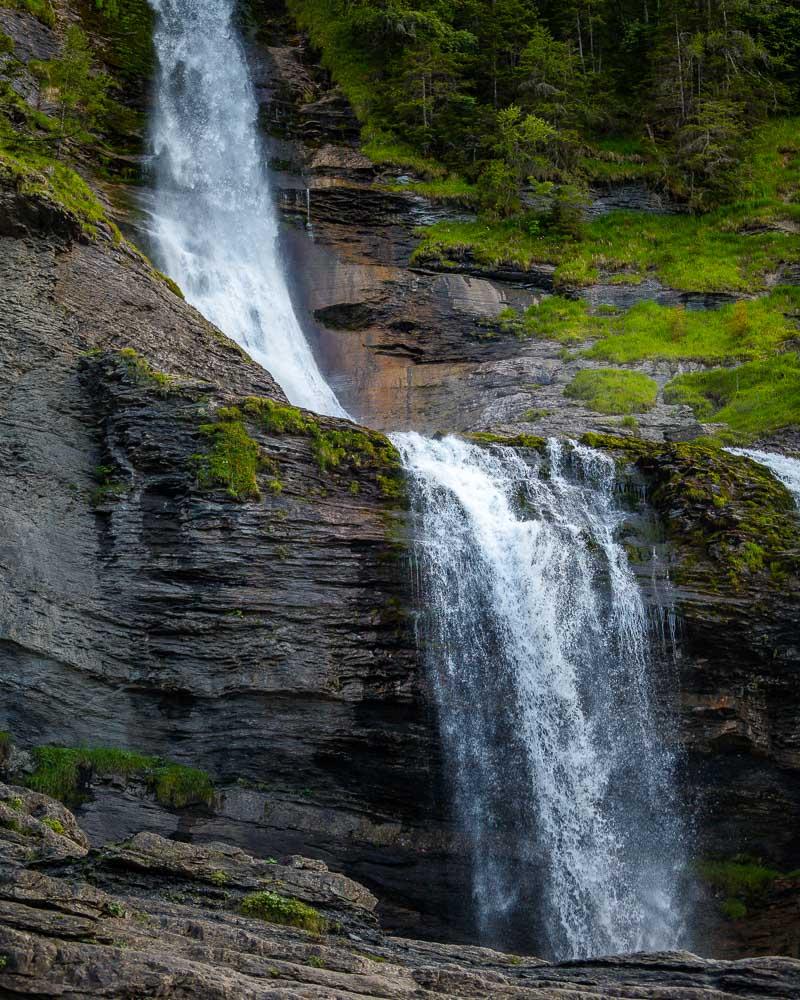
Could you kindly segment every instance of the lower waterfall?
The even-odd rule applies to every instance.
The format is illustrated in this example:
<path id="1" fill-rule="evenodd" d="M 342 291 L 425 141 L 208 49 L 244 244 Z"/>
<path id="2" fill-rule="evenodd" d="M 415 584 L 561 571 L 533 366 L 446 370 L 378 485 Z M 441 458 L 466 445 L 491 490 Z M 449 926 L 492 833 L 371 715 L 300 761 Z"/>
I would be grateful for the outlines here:
<path id="1" fill-rule="evenodd" d="M 557 958 L 675 947 L 683 936 L 678 884 L 684 864 L 680 819 L 674 800 L 674 760 L 662 737 L 653 698 L 645 607 L 622 546 L 614 538 L 623 515 L 614 497 L 614 461 L 595 450 L 550 440 L 546 458 L 530 466 L 512 448 L 483 448 L 451 437 L 438 441 L 404 433 L 393 438 L 411 475 L 413 507 L 418 518 L 417 556 L 422 604 L 422 637 L 428 648 L 446 754 L 452 766 L 455 806 L 470 856 L 480 938 L 500 945 L 535 916 L 528 878 L 539 881 L 543 929 Z"/>

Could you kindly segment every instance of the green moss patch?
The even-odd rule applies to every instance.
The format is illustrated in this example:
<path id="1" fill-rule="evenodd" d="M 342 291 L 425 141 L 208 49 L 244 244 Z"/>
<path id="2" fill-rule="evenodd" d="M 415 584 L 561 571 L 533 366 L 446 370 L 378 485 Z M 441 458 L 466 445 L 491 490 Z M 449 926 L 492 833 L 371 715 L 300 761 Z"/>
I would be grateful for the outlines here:
<path id="1" fill-rule="evenodd" d="M 326 933 L 330 926 L 328 921 L 314 908 L 294 898 L 286 897 L 270 891 L 260 891 L 245 896 L 241 904 L 242 915 L 258 918 L 273 923 L 297 927 L 318 934 Z"/>
<path id="2" fill-rule="evenodd" d="M 124 348 L 119 351 L 118 355 L 126 366 L 130 375 L 141 384 L 155 388 L 162 394 L 166 394 L 173 386 L 175 381 L 174 376 L 158 371 L 140 354 L 132 348 Z"/>
<path id="3" fill-rule="evenodd" d="M 358 427 L 325 428 L 316 418 L 294 407 L 261 397 L 249 397 L 242 405 L 242 412 L 269 434 L 302 436 L 311 438 L 312 453 L 321 472 L 339 471 L 352 474 L 361 470 L 372 470 L 376 483 L 385 496 L 399 499 L 404 495 L 402 469 L 399 455 L 389 439 L 384 434 Z"/>
<path id="4" fill-rule="evenodd" d="M 615 452 L 633 463 L 650 483 L 649 500 L 663 518 L 668 533 L 673 542 L 687 551 L 683 573 L 693 573 L 697 554 L 718 565 L 728 586 L 740 587 L 753 575 L 780 585 L 797 570 L 796 553 L 800 547 L 800 524 L 791 494 L 767 469 L 743 457 L 731 455 L 716 446 L 699 443 L 664 444 L 591 433 L 584 436 L 583 443 Z"/>
<path id="5" fill-rule="evenodd" d="M 646 412 L 655 406 L 658 388 L 654 380 L 640 372 L 613 369 L 593 370 L 586 369 L 577 373 L 570 384 L 564 390 L 564 396 L 584 402 L 589 409 L 599 413 L 620 415 Z"/>
<path id="6" fill-rule="evenodd" d="M 480 445 L 487 445 L 496 444 L 508 447 L 530 449 L 542 451 L 546 448 L 546 442 L 544 438 L 530 434 L 521 434 L 514 436 L 505 436 L 487 432 L 474 432 L 463 436 L 468 440 Z"/>
<path id="7" fill-rule="evenodd" d="M 763 865 L 757 860 L 742 856 L 727 860 L 703 860 L 698 866 L 699 873 L 704 882 L 715 890 L 719 896 L 724 897 L 720 905 L 721 911 L 730 920 L 740 920 L 747 916 L 748 908 L 761 902 L 781 873 L 777 870 Z"/>
<path id="8" fill-rule="evenodd" d="M 147 783 L 160 803 L 175 808 L 201 804 L 209 805 L 213 800 L 214 791 L 210 778 L 206 772 L 135 752 L 111 748 L 75 748 L 44 746 L 34 748 L 33 753 L 36 769 L 24 782 L 32 789 L 72 805 L 81 801 L 80 787 L 84 778 L 93 775 L 100 777 L 116 775 L 139 778 Z"/>
<path id="9" fill-rule="evenodd" d="M 208 489 L 218 486 L 224 487 L 230 498 L 240 501 L 258 499 L 261 495 L 257 475 L 262 462 L 260 446 L 250 436 L 242 419 L 241 411 L 235 407 L 228 407 L 217 410 L 215 422 L 201 425 L 200 430 L 210 441 L 209 453 L 193 456 L 200 488 Z"/>
<path id="10" fill-rule="evenodd" d="M 726 424 L 728 429 L 719 435 L 728 443 L 747 443 L 761 436 L 783 428 L 800 424 L 800 355 L 792 352 L 760 361 L 752 362 L 733 368 L 720 368 L 705 372 L 688 373 L 675 378 L 664 388 L 667 402 L 689 404 L 700 421 Z"/>

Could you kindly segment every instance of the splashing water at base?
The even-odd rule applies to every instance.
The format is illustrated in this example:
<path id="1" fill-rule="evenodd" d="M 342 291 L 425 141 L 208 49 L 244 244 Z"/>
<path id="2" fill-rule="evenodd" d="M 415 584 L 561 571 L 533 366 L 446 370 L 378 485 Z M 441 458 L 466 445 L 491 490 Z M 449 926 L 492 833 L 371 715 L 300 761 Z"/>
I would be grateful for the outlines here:
<path id="1" fill-rule="evenodd" d="M 446 753 L 453 765 L 454 800 L 471 856 L 475 900 L 484 941 L 507 944 L 512 928 L 532 924 L 538 908 L 555 958 L 677 947 L 683 934 L 678 888 L 684 864 L 681 822 L 674 798 L 674 761 L 663 740 L 664 722 L 654 710 L 645 609 L 623 549 L 614 538 L 623 516 L 614 499 L 614 461 L 588 448 L 550 443 L 548 461 L 532 467 L 510 448 L 484 449 L 454 438 L 434 442 L 413 433 L 393 436 L 412 477 L 413 503 L 419 522 L 418 562 L 425 605 L 423 634 L 429 648 Z M 536 907 L 538 890 L 545 905 Z"/>
<path id="2" fill-rule="evenodd" d="M 346 415 L 319 371 L 294 312 L 278 255 L 276 217 L 264 163 L 264 153 L 257 129 L 257 105 L 246 62 L 232 23 L 233 0 L 149 0 L 156 14 L 154 41 L 158 62 L 155 108 L 151 130 L 155 162 L 156 192 L 152 237 L 158 265 L 181 286 L 189 301 L 276 378 L 292 402 L 329 415 Z"/>
<path id="3" fill-rule="evenodd" d="M 800 460 L 783 455 L 779 453 L 753 449 L 730 448 L 726 451 L 732 454 L 746 457 L 766 467 L 785 485 L 792 495 L 799 509 L 800 507 Z"/>

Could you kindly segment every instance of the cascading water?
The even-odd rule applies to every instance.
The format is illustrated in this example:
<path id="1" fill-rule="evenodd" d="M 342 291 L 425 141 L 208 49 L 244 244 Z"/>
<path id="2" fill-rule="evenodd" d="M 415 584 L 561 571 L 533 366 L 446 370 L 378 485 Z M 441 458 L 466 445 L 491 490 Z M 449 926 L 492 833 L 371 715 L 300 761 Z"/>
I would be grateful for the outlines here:
<path id="1" fill-rule="evenodd" d="M 538 877 L 545 902 L 544 926 L 553 954 L 559 958 L 676 946 L 682 936 L 677 894 L 683 862 L 681 828 L 673 792 L 674 759 L 664 745 L 652 695 L 645 609 L 624 551 L 613 536 L 623 517 L 614 499 L 615 468 L 610 458 L 590 449 L 550 442 L 548 461 L 531 467 L 511 448 L 482 448 L 451 437 L 437 442 L 411 433 L 393 437 L 412 476 L 414 506 L 420 520 L 418 552 L 425 623 L 422 631 L 429 647 L 446 752 L 452 762 L 456 807 L 471 854 L 475 903 L 483 940 L 500 943 L 533 918 L 529 880 Z"/>
<path id="2" fill-rule="evenodd" d="M 746 449 L 732 448 L 727 450 L 732 454 L 746 457 L 768 468 L 787 488 L 793 496 L 797 505 L 800 509 L 800 460 L 777 453 L 753 449 Z"/>
<path id="3" fill-rule="evenodd" d="M 232 23 L 234 0 L 149 0 L 156 13 L 154 41 L 158 62 L 156 98 L 151 130 L 156 184 L 152 234 L 153 253 L 159 266 L 180 285 L 189 301 L 273 374 L 292 402 L 331 415 L 346 415 L 319 370 L 295 315 L 277 251 L 277 222 L 264 163 L 265 157 L 257 127 L 257 105 L 244 55 Z"/>
<path id="4" fill-rule="evenodd" d="M 501 944 L 522 936 L 530 944 L 538 910 L 554 954 L 561 957 L 676 945 L 681 937 L 676 887 L 682 862 L 680 825 L 673 800 L 673 759 L 661 742 L 648 673 L 647 629 L 641 598 L 615 535 L 621 516 L 613 498 L 613 463 L 588 449 L 551 444 L 547 467 L 529 466 L 512 449 L 482 449 L 451 438 L 435 442 L 407 433 L 394 438 L 410 474 L 420 526 L 419 565 L 428 608 L 426 633 L 446 749 L 452 762 L 457 803 L 472 860 L 475 900 L 483 936 Z M 183 288 L 189 300 L 276 377 L 292 401 L 321 412 L 344 415 L 320 373 L 294 313 L 278 257 L 277 225 L 256 124 L 257 108 L 243 53 L 232 24 L 233 0 L 150 0 L 156 14 L 155 43 L 159 66 L 152 132 L 156 186 L 152 239 L 157 261 Z"/>

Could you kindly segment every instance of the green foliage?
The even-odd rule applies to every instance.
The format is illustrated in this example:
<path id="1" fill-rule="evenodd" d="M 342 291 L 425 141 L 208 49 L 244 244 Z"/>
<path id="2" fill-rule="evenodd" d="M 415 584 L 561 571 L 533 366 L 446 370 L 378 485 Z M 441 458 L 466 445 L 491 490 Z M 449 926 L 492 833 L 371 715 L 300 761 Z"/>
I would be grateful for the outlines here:
<path id="1" fill-rule="evenodd" d="M 49 27 L 54 27 L 56 21 L 54 9 L 51 0 L 2 0 L 1 6 L 9 7 L 26 11 L 31 14 L 40 21 Z"/>
<path id="2" fill-rule="evenodd" d="M 730 443 L 745 443 L 782 428 L 800 424 L 800 357 L 795 351 L 759 361 L 747 363 L 735 368 L 720 368 L 709 371 L 689 373 L 676 377 L 665 388 L 665 400 L 672 403 L 683 403 L 691 406 L 699 420 L 725 424 L 730 429 L 722 436 Z"/>
<path id="3" fill-rule="evenodd" d="M 87 1 L 84 11 L 84 19 L 88 27 L 105 40 L 103 50 L 103 61 L 111 68 L 123 98 L 126 90 L 130 88 L 141 88 L 142 81 L 151 76 L 154 63 L 152 39 L 154 14 L 147 0 L 92 0 Z"/>
<path id="4" fill-rule="evenodd" d="M 742 919 L 747 915 L 748 907 L 756 904 L 763 899 L 776 878 L 780 877 L 781 872 L 763 865 L 758 861 L 742 855 L 729 860 L 707 860 L 700 863 L 698 867 L 702 879 L 724 897 L 720 907 L 724 915 L 732 920 Z"/>
<path id="5" fill-rule="evenodd" d="M 258 918 L 273 923 L 297 927 L 319 935 L 329 931 L 329 922 L 314 908 L 296 899 L 282 896 L 277 893 L 269 891 L 260 891 L 245 896 L 241 904 L 242 915 Z"/>
<path id="6" fill-rule="evenodd" d="M 81 783 L 91 774 L 101 777 L 116 775 L 141 778 L 151 787 L 160 803 L 176 808 L 198 804 L 209 804 L 213 799 L 213 786 L 209 777 L 205 772 L 134 752 L 111 748 L 74 748 L 44 746 L 33 749 L 36 770 L 25 780 L 29 788 L 70 804 L 78 803 L 81 799 Z"/>
<path id="7" fill-rule="evenodd" d="M 108 108 L 107 93 L 111 80 L 107 75 L 94 69 L 94 55 L 86 35 L 76 24 L 68 28 L 61 57 L 47 61 L 30 61 L 27 67 L 38 79 L 42 87 L 46 88 L 49 98 L 56 103 L 58 124 L 56 132 L 57 151 L 65 138 L 92 132 L 97 128 Z"/>
<path id="8" fill-rule="evenodd" d="M 82 230 L 89 236 L 97 236 L 101 222 L 119 239 L 118 230 L 108 221 L 103 207 L 84 180 L 71 168 L 37 150 L 27 148 L 0 133 L 0 180 L 10 181 L 20 193 L 41 198 L 63 208 L 74 217 Z"/>
<path id="9" fill-rule="evenodd" d="M 210 489 L 216 486 L 223 486 L 231 498 L 240 501 L 261 497 L 257 476 L 261 463 L 261 451 L 256 441 L 251 438 L 242 419 L 242 411 L 235 407 L 217 409 L 215 422 L 201 425 L 200 430 L 209 440 L 211 447 L 208 453 L 194 456 L 198 482 L 202 489 Z"/>
<path id="10" fill-rule="evenodd" d="M 42 820 L 42 824 L 46 826 L 58 835 L 65 835 L 65 829 L 60 820 L 50 817 L 44 817 Z"/>
<path id="11" fill-rule="evenodd" d="M 645 412 L 655 406 L 658 388 L 655 381 L 642 373 L 634 371 L 609 369 L 595 370 L 584 369 L 576 374 L 572 381 L 564 390 L 564 396 L 582 401 L 593 411 L 606 414 L 628 414 Z"/>
<path id="12" fill-rule="evenodd" d="M 167 394 L 173 386 L 175 381 L 175 377 L 154 369 L 146 359 L 133 348 L 124 348 L 117 353 L 126 366 L 131 376 L 141 384 L 152 387 L 163 395 Z"/>

